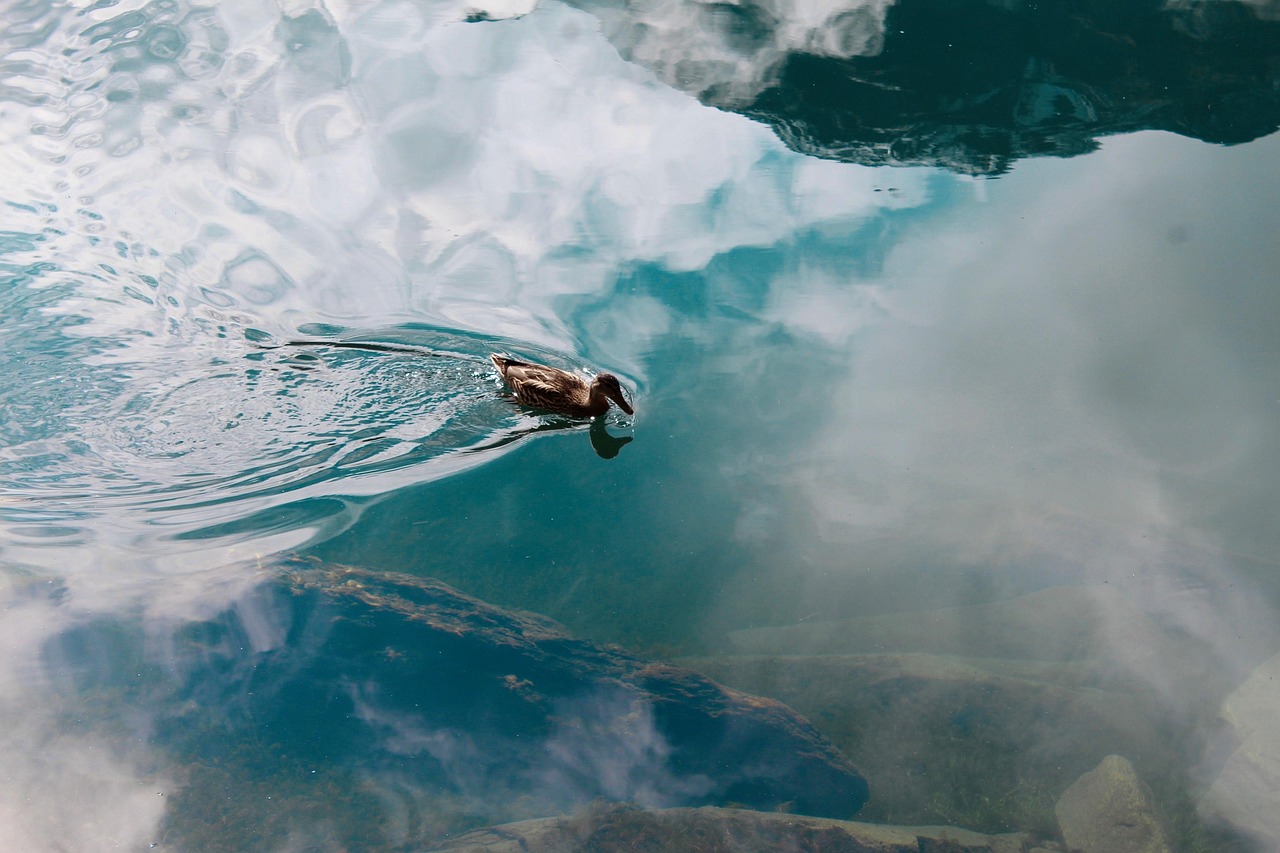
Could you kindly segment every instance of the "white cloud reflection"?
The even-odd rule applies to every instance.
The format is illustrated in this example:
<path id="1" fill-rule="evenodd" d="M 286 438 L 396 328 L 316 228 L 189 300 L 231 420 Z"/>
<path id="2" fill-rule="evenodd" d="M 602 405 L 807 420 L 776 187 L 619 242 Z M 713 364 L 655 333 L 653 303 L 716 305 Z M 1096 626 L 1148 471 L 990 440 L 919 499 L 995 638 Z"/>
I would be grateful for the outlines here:
<path id="1" fill-rule="evenodd" d="M 1122 620 L 1129 607 L 1165 629 L 1138 635 L 1125 622 L 1101 626 L 1100 652 L 1109 667 L 1154 688 L 1175 711 L 1218 700 L 1279 646 L 1273 576 L 1280 561 L 1274 514 L 1280 446 L 1280 352 L 1269 317 L 1280 316 L 1280 297 L 1270 283 L 1280 262 L 1268 212 L 1280 204 L 1277 185 L 1252 186 L 1248 176 L 1264 173 L 1280 146 L 1275 137 L 1237 150 L 1214 149 L 1159 133 L 1110 140 L 1097 155 L 1070 162 L 1035 161 L 990 184 L 986 204 L 966 204 L 896 244 L 881 276 L 843 293 L 819 276 L 811 292 L 780 293 L 773 303 L 777 321 L 827 341 L 850 341 L 849 374 L 832 382 L 825 429 L 788 476 L 804 522 L 794 547 L 808 556 L 815 599 L 833 574 L 887 574 L 926 566 L 958 574 L 979 566 L 997 599 L 1040 586 L 1081 585 L 1128 602 L 1110 611 Z M 1170 637 L 1189 639 L 1212 659 L 1212 686 L 1198 678 L 1203 661 L 1173 652 Z M 918 587 L 896 599 L 903 611 L 940 606 Z M 1275 805 L 1275 794 L 1254 786 L 1249 794 Z M 821 312 L 814 303 L 843 309 Z"/>
<path id="2" fill-rule="evenodd" d="M 886 14 L 893 0 L 825 0 L 801 2 L 779 0 L 738 4 L 695 1 L 680 3 L 639 0 L 622 5 L 582 2 L 604 21 L 605 31 L 624 56 L 653 70 L 666 84 L 726 108 L 748 106 L 763 90 L 777 83 L 781 67 L 790 52 L 833 57 L 874 56 L 882 50 Z"/>
<path id="3" fill-rule="evenodd" d="M 884 319 L 875 322 L 856 308 L 845 315 L 858 336 L 849 382 L 833 391 L 828 444 L 841 467 L 827 474 L 814 507 L 837 529 L 855 531 L 909 524 L 972 559 L 995 557 L 1002 545 L 1020 547 L 1046 510 L 1056 509 L 1132 530 L 1159 531 L 1197 545 L 1201 535 L 1230 550 L 1274 555 L 1274 533 L 1255 529 L 1242 541 L 1235 530 L 1214 531 L 1234 512 L 1235 487 L 1255 482 L 1257 466 L 1275 461 L 1276 379 L 1268 367 L 1277 347 L 1253 315 L 1274 298 L 1260 283 L 1280 262 L 1274 241 L 1258 239 L 1257 218 L 1274 199 L 1236 197 L 1238 177 L 1215 170 L 1212 150 L 1154 133 L 1112 141 L 1100 155 L 1071 163 L 1071 180 L 1058 180 L 1065 168 L 1054 162 L 1034 162 L 994 185 L 989 205 L 964 205 L 964 218 L 930 225 L 896 246 L 870 296 L 844 298 L 873 305 Z M 805 329 L 815 322 L 803 308 L 791 315 L 797 297 L 783 295 L 777 305 L 779 319 Z M 858 482 L 890 483 L 894 498 L 863 500 Z M 1276 147 L 1273 142 L 1235 153 L 1263 159 Z M 1198 242 L 1194 253 L 1180 246 L 1188 238 Z"/>
<path id="4" fill-rule="evenodd" d="M 0 571 L 0 704 L 0 754 L 5 755 L 0 778 L 0 849 L 15 851 L 141 849 L 154 841 L 166 807 L 165 798 L 174 784 L 140 736 L 120 738 L 119 732 L 82 719 L 85 705 L 66 701 L 49 683 L 60 674 L 44 672 L 41 647 L 69 625 L 64 607 L 60 607 L 58 582 Z"/>
<path id="5" fill-rule="evenodd" d="M 114 149 L 67 146 L 68 167 L 81 173 L 81 205 L 109 222 L 107 234 L 141 238 L 165 260 L 153 264 L 165 300 L 94 313 L 83 335 L 151 329 L 188 315 L 256 322 L 277 331 L 326 317 L 372 327 L 426 317 L 567 349 L 582 348 L 551 303 L 560 296 L 597 292 L 620 262 L 655 261 L 676 269 L 695 269 L 734 246 L 769 246 L 817 219 L 872 215 L 881 207 L 920 203 L 921 183 L 908 175 L 898 196 L 874 195 L 875 171 L 817 163 L 785 150 L 768 129 L 740 116 L 707 108 L 619 56 L 593 15 L 551 2 L 518 20 L 467 25 L 465 4 L 357 4 L 274 14 L 268 5 L 243 2 L 169 16 L 227 46 L 198 69 L 158 63 L 144 69 L 150 98 L 140 97 L 139 77 L 98 44 L 85 74 L 94 91 L 112 97 L 87 116 L 69 118 L 70 134 L 94 131 L 123 141 Z M 17 154 L 25 182 L 13 192 L 49 195 L 40 161 L 47 153 L 33 146 Z M 111 298 L 120 284 L 109 279 L 80 296 Z M 65 209 L 58 216 L 73 234 L 85 227 Z M 114 9 L 91 14 L 106 26 L 119 12 Z"/>
<path id="6" fill-rule="evenodd" d="M 130 748 L 111 733 L 72 732 L 50 724 L 48 717 L 30 714 L 30 696 L 19 694 L 24 702 L 17 708 L 7 699 L 0 708 L 0 747 L 6 756 L 3 782 L 0 786 L 0 848 L 13 851 L 144 849 L 157 838 L 157 829 L 166 807 L 165 796 L 173 787 L 172 780 L 156 774 L 150 766 L 153 759 L 143 747 Z"/>

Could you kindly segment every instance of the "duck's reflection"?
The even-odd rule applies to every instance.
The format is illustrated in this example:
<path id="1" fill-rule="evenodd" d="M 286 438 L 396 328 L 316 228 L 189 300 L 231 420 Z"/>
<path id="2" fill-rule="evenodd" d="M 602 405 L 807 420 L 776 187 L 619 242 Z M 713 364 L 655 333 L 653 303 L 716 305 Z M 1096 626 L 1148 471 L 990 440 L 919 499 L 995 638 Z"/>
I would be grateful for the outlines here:
<path id="1" fill-rule="evenodd" d="M 592 418 L 587 429 L 592 448 L 598 456 L 604 459 L 612 459 L 618 456 L 623 446 L 633 441 L 634 437 L 629 435 L 614 436 L 608 430 L 607 418 Z M 556 417 L 550 417 L 512 436 L 512 440 L 525 436 L 543 432 L 560 431 L 579 431 L 584 428 L 581 420 Z"/>
<path id="2" fill-rule="evenodd" d="M 589 431 L 590 440 L 593 448 L 599 457 L 606 459 L 614 458 L 620 453 L 621 448 L 633 440 L 633 436 L 614 436 L 609 433 L 604 418 L 594 418 L 592 422 Z"/>

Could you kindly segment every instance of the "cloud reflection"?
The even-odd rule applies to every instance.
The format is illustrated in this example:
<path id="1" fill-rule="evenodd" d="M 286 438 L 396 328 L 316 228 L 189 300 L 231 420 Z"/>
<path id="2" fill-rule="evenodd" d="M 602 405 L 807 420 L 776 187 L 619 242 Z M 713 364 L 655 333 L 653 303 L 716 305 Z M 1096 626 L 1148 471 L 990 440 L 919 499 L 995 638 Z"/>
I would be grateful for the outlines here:
<path id="1" fill-rule="evenodd" d="M 145 740 L 147 720 L 140 712 L 135 718 L 140 728 L 124 738 L 115 724 L 93 718 L 79 698 L 52 689 L 59 675 L 45 672 L 42 660 L 43 646 L 67 627 L 65 588 L 56 581 L 0 570 L 0 650 L 0 748 L 6 757 L 0 784 L 0 847 L 11 850 L 142 848 L 154 841 L 175 782 Z"/>
<path id="2" fill-rule="evenodd" d="M 414 316 L 574 351 L 583 344 L 613 356 L 610 339 L 580 341 L 551 303 L 559 297 L 597 292 L 620 262 L 657 261 L 674 268 L 697 269 L 718 253 L 744 245 L 768 246 L 815 222 L 919 202 L 918 188 L 894 199 L 872 194 L 873 172 L 825 167 L 786 152 L 768 130 L 742 117 L 706 108 L 617 56 L 593 16 L 553 2 L 516 21 L 464 25 L 465 9 L 405 4 L 309 12 L 276 20 L 253 4 L 226 13 L 153 2 L 141 13 L 94 12 L 100 23 L 65 36 L 95 70 L 74 98 L 94 106 L 66 116 L 70 134 L 91 125 L 132 142 L 45 151 L 33 145 L 16 153 L 29 164 L 12 194 L 44 193 L 42 161 L 59 156 L 83 176 L 76 190 L 107 235 L 144 235 L 158 262 L 156 310 L 89 312 L 85 334 L 118 335 L 199 319 L 250 323 L 283 334 L 300 321 L 334 318 L 380 327 Z M 68 244 L 87 229 L 60 210 L 50 218 Z M 143 46 L 159 39 L 172 46 L 175 56 L 155 57 Z M 121 285 L 109 280 L 91 296 L 109 300 Z"/>
<path id="3" fill-rule="evenodd" d="M 883 47 L 886 15 L 894 0 L 856 0 L 852 2 L 795 2 L 791 0 L 770 0 L 736 5 L 706 2 L 673 4 L 643 0 L 622 5 L 603 4 L 585 0 L 580 4 L 601 18 L 608 36 L 626 57 L 653 70 L 668 85 L 725 108 L 747 107 L 766 89 L 777 84 L 785 60 L 794 53 L 837 58 L 877 55 Z"/>
<path id="4" fill-rule="evenodd" d="M 644 558 L 645 595 L 694 611 L 698 581 L 740 596 L 731 572 L 771 574 L 839 617 L 848 578 L 910 574 L 891 599 L 900 610 L 952 603 L 958 576 L 979 565 L 991 599 L 1057 583 L 1119 588 L 1127 601 L 1099 631 L 1114 667 L 1155 685 L 1170 704 L 1188 700 L 1188 679 L 1123 622 L 1134 610 L 1205 645 L 1229 682 L 1274 648 L 1272 606 L 1234 557 L 1238 551 L 1274 568 L 1276 350 L 1270 281 L 1280 264 L 1275 241 L 1256 237 L 1280 199 L 1218 167 L 1217 153 L 1150 135 L 1114 141 L 1088 160 L 1035 164 L 991 186 L 801 159 L 748 119 L 705 108 L 652 73 L 622 60 L 593 16 L 550 2 L 518 20 L 466 25 L 464 4 L 375 4 L 283 15 L 270 3 L 199 9 L 159 2 L 137 11 L 104 6 L 51 22 L 72 92 L 49 92 L 50 67 L 7 66 L 17 110 L 0 112 L 13 206 L 22 232 L 4 247 L 14 277 L 7 330 L 37 345 L 6 393 L 6 460 L 30 489 L 36 461 L 58 457 L 54 479 L 81 494 L 129 487 L 155 471 L 184 480 L 221 462 L 209 424 L 243 423 L 272 447 L 276 408 L 244 374 L 221 372 L 251 326 L 289 336 L 299 325 L 328 319 L 365 330 L 428 321 L 577 353 L 648 382 L 687 449 L 683 468 L 635 450 L 634 509 L 611 518 Z M 61 567 L 77 612 L 141 612 L 159 626 L 239 599 L 253 573 L 227 563 L 332 534 L 386 491 L 422 481 L 421 470 L 365 479 L 343 470 L 368 451 L 345 413 L 372 410 L 368 367 L 318 389 L 290 422 L 332 431 L 320 468 L 343 480 L 321 483 L 287 508 L 273 495 L 214 520 L 208 507 L 167 508 L 120 537 L 109 518 L 76 538 L 57 489 L 25 506 L 6 496 L 5 560 Z M 93 730 L 66 736 L 51 717 L 19 717 L 46 695 L 21 661 L 62 624 L 37 603 L 8 610 L 11 702 L 2 707 L 21 791 L 50 767 L 125 844 L 144 840 L 157 808 L 131 784 L 161 782 L 146 753 Z M 570 734 L 553 741 L 568 768 L 648 798 L 660 789 L 617 782 L 662 756 L 641 717 L 623 755 L 578 754 Z M 563 528 L 536 529 L 547 502 L 504 483 L 503 542 L 564 556 Z M 439 413 L 415 402 L 402 373 L 380 379 L 387 455 Z M 16 849 L 45 833 L 82 842 L 75 814 L 35 810 L 5 827 Z M 583 571 L 550 592 L 564 601 L 614 553 L 583 533 Z M 280 648 L 271 614 L 237 611 L 249 648 Z M 459 755 L 466 750 L 402 726 L 397 744 Z M 1238 174 L 1269 174 L 1274 141 L 1232 153 L 1255 161 Z M 715 550 L 723 576 L 683 577 Z M 405 561 L 404 541 L 378 528 L 379 545 Z M 790 619 L 785 595 L 762 610 L 766 621 Z M 438 475 L 478 463 L 454 455 Z M 738 15 L 725 7 L 688 9 L 699 15 Z M 498 497 L 474 496 L 487 519 Z M 875 51 L 873 26 L 856 49 Z M 41 759 L 24 742 L 50 744 Z"/>
<path id="5" fill-rule="evenodd" d="M 880 314 L 826 314 L 817 332 L 828 340 L 842 336 L 834 317 L 844 317 L 856 350 L 848 377 L 832 388 L 830 416 L 812 460 L 794 482 L 811 516 L 819 565 L 830 565 L 837 550 L 853 548 L 851 570 L 886 570 L 893 564 L 1005 567 L 994 588 L 1016 594 L 1030 571 L 1045 583 L 1096 584 L 1122 591 L 1133 606 L 1207 645 L 1234 678 L 1241 678 L 1277 643 L 1270 595 L 1259 599 L 1247 554 L 1274 566 L 1277 544 L 1272 527 L 1251 524 L 1280 454 L 1274 427 L 1278 384 L 1262 365 L 1276 363 L 1276 340 L 1256 322 L 1255 311 L 1271 314 L 1273 290 L 1256 285 L 1280 261 L 1272 241 L 1256 241 L 1254 214 L 1280 197 L 1245 201 L 1238 173 L 1223 171 L 1211 150 L 1147 134 L 1111 142 L 1101 154 L 1074 165 L 1071 181 L 1057 180 L 1058 166 L 1036 164 L 993 186 L 989 202 L 896 245 L 867 300 Z M 1169 690 L 1177 674 L 1147 666 L 1147 650 L 1128 647 L 1132 637 L 1122 630 L 1109 652 L 1114 663 Z M 793 295 L 777 302 L 779 320 L 801 330 L 815 327 L 804 300 Z M 1272 141 L 1237 154 L 1259 160 L 1275 155 Z M 1199 251 L 1190 254 L 1171 234 L 1196 235 Z"/>

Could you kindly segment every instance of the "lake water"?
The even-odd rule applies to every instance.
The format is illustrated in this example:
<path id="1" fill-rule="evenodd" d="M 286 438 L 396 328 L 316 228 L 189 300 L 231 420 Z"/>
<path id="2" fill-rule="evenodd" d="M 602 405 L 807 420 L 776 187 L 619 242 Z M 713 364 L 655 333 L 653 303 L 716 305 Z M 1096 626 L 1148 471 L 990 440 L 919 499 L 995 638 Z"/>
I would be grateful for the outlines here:
<path id="1" fill-rule="evenodd" d="M 1154 793 L 1176 850 L 1280 850 L 1280 695 L 1270 686 L 1280 648 L 1280 135 L 1280 16 L 1273 2 L 954 3 L 911 0 L 818 4 L 421 2 L 99 2 L 0 5 L 0 437 L 0 847 L 7 849 L 418 849 L 460 828 L 541 815 L 521 785 L 505 785 L 460 808 L 456 790 L 329 758 L 333 743 L 309 740 L 297 772 L 325 775 L 326 787 L 307 788 L 254 750 L 285 735 L 249 719 L 196 743 L 173 733 L 176 704 L 202 702 L 169 684 L 194 653 L 173 638 L 236 612 L 256 650 L 288 647 L 292 634 L 253 631 L 253 595 L 298 557 L 438 579 L 489 604 L 546 615 L 579 637 L 681 665 L 796 708 L 865 772 L 872 793 L 858 820 L 1052 832 L 1054 799 L 1109 753 L 1125 755 Z M 590 426 L 514 406 L 486 359 L 492 350 L 621 377 L 637 412 Z M 417 352 L 287 345 L 295 340 L 391 343 Z M 359 684 L 360 655 L 342 671 Z"/>

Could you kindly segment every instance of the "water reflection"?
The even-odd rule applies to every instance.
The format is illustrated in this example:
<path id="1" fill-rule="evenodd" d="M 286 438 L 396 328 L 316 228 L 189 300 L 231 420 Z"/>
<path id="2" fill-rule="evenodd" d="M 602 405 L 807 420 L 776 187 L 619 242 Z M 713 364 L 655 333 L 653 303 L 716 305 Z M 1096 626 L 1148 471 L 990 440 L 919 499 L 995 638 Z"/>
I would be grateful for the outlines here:
<path id="1" fill-rule="evenodd" d="M 591 425 L 589 434 L 592 446 L 599 457 L 607 459 L 615 458 L 626 444 L 634 440 L 633 436 L 625 435 L 615 436 L 609 433 L 604 420 L 594 420 Z"/>
<path id="2" fill-rule="evenodd" d="M 1152 126 L 1234 143 L 1271 129 L 1273 93 L 1255 65 L 1276 54 L 1267 6 L 1138 4 L 1126 29 L 1106 10 L 1065 21 L 1061 6 L 977 9 L 964 21 L 914 0 L 821 11 L 686 4 L 669 27 L 640 7 L 361 3 L 282 11 L 264 2 L 200 8 L 162 3 L 7 9 L 0 128 L 5 175 L 0 422 L 5 615 L 0 707 L 14 790 L 43 803 L 0 819 L 0 847 L 92 846 L 90 818 L 108 843 L 150 843 L 171 795 L 202 773 L 185 804 L 242 842 L 265 810 L 220 810 L 219 789 L 243 784 L 264 800 L 286 787 L 308 821 L 330 806 L 271 745 L 323 734 L 278 715 L 272 728 L 201 729 L 201 766 L 159 748 L 156 710 L 126 688 L 112 721 L 86 717 L 98 689 L 164 675 L 168 641 L 241 679 L 194 678 L 190 687 L 248 696 L 252 667 L 202 632 L 215 617 L 240 626 L 252 646 L 302 654 L 283 623 L 253 610 L 280 549 L 304 547 L 351 564 L 435 575 L 487 600 L 553 615 L 581 634 L 674 658 L 802 709 L 868 773 L 871 819 L 1053 828 L 1053 799 L 1108 749 L 1128 755 L 1173 814 L 1188 846 L 1207 838 L 1195 805 L 1267 837 L 1276 827 L 1241 818 L 1275 793 L 1252 782 L 1276 767 L 1266 685 L 1275 651 L 1276 362 L 1273 137 L 1226 150 L 1151 132 L 1109 139 L 1087 157 L 1024 161 L 995 182 L 924 169 L 874 170 L 838 160 L 943 164 L 962 172 L 1000 172 L 1026 154 L 1086 152 L 1097 135 Z M 609 426 L 534 418 L 507 403 L 483 358 L 493 348 L 608 366 L 643 391 L 643 440 Z M 342 803 L 390 826 L 457 804 L 390 781 Z M 303 336 L 418 346 L 442 355 L 255 345 Z M 787 149 L 764 124 L 704 106 L 683 92 L 760 117 L 811 158 Z M 1059 42 L 1073 35 L 1105 60 L 1091 69 Z M 323 826 L 305 841 L 359 846 Z M 342 674 L 356 684 L 372 665 L 361 656 Z M 1210 737 L 1220 708 L 1231 726 L 1223 744 Z M 1223 58 L 1224 32 L 1248 48 Z M 75 789 L 77 814 L 57 805 Z"/>
<path id="3" fill-rule="evenodd" d="M 1280 23 L 1266 2 L 1078 2 L 1067 0 L 1011 5 L 975 0 L 871 0 L 819 6 L 781 2 L 663 4 L 639 0 L 622 5 L 581 2 L 601 18 L 609 37 L 625 56 L 654 70 L 661 79 L 707 103 L 767 122 L 790 147 L 812 155 L 864 164 L 935 165 L 970 174 L 1001 174 L 1023 157 L 1076 156 L 1096 149 L 1099 137 L 1160 128 L 1212 142 L 1234 144 L 1260 138 L 1280 126 L 1273 60 L 1280 47 Z"/>

